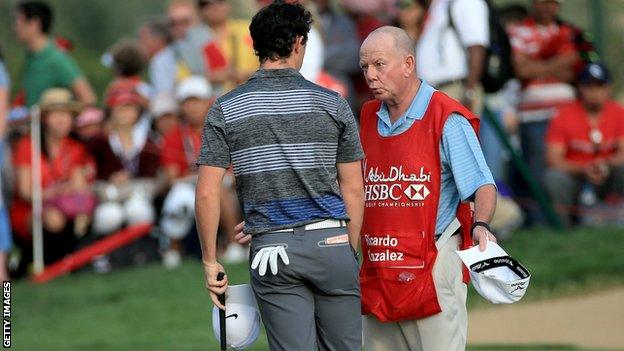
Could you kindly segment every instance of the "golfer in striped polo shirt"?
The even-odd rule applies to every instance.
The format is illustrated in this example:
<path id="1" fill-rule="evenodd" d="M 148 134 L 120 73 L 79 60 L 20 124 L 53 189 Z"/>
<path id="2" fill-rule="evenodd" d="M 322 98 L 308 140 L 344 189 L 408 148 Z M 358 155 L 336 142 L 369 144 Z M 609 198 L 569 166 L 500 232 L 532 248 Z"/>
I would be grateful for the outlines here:
<path id="1" fill-rule="evenodd" d="M 227 167 L 232 164 L 245 219 L 244 233 L 252 234 L 250 259 L 251 283 L 257 299 L 271 350 L 303 351 L 322 350 L 361 350 L 360 292 L 358 278 L 358 263 L 355 255 L 363 213 L 363 184 L 360 165 L 363 154 L 354 117 L 346 101 L 337 94 L 305 80 L 298 72 L 302 64 L 311 20 L 310 13 L 298 4 L 273 3 L 255 15 L 250 26 L 255 51 L 260 61 L 260 69 L 244 84 L 217 100 L 207 117 L 199 160 L 199 176 L 196 200 L 196 217 L 202 247 L 206 281 L 213 302 L 221 308 L 216 296 L 224 292 L 228 281 L 216 281 L 217 273 L 225 270 L 216 260 L 216 236 L 219 219 L 220 183 Z"/>

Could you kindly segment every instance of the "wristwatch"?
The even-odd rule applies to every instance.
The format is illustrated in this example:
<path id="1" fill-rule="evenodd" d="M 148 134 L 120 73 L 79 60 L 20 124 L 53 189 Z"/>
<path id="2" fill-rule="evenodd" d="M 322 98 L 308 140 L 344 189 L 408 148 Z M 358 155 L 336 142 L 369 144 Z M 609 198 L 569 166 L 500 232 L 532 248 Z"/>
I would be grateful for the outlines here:
<path id="1" fill-rule="evenodd" d="M 488 232 L 492 232 L 491 231 L 489 224 L 485 222 L 479 221 L 477 221 L 472 224 L 470 233 L 472 237 L 473 235 L 474 229 L 478 226 L 484 227 Z"/>

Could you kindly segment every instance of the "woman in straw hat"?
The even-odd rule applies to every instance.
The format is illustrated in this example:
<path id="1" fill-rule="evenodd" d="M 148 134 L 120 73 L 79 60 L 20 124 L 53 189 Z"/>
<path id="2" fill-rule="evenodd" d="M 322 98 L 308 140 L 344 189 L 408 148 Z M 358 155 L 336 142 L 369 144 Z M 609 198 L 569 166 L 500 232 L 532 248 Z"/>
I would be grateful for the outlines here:
<path id="1" fill-rule="evenodd" d="M 41 112 L 41 136 L 35 136 L 41 138 L 41 178 L 43 209 L 41 218 L 44 232 L 44 251 L 46 264 L 56 261 L 74 249 L 77 242 L 77 236 L 86 232 L 91 214 L 95 205 L 95 199 L 89 189 L 89 184 L 94 176 L 94 167 L 92 159 L 83 145 L 70 137 L 75 117 L 80 111 L 80 104 L 75 101 L 70 91 L 62 88 L 51 88 L 44 92 L 39 102 L 39 108 Z M 33 222 L 31 205 L 32 197 L 32 157 L 31 136 L 26 136 L 18 142 L 14 152 L 13 161 L 16 174 L 16 193 L 11 210 L 11 218 L 17 241 L 25 246 L 24 254 L 28 255 L 31 238 L 31 227 Z M 28 263 L 28 256 L 23 262 Z"/>

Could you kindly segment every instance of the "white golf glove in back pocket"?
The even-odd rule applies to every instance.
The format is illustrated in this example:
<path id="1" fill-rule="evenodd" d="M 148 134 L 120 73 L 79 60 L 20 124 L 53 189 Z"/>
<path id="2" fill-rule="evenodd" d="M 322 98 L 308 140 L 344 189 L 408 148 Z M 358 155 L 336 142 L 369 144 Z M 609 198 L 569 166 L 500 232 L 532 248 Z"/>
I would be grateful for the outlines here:
<path id="1" fill-rule="evenodd" d="M 267 266 L 270 266 L 271 271 L 274 276 L 278 273 L 278 257 L 280 257 L 285 266 L 289 264 L 289 259 L 284 246 L 280 245 L 276 246 L 270 246 L 261 248 L 255 255 L 251 265 L 251 269 L 255 269 L 258 268 L 258 272 L 260 276 L 264 276 L 267 270 Z"/>

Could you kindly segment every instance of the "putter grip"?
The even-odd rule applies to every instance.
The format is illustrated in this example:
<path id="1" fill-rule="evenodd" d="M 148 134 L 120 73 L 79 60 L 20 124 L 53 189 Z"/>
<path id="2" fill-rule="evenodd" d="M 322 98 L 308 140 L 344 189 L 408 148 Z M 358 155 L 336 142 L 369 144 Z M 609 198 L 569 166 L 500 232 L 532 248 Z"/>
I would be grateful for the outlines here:
<path id="1" fill-rule="evenodd" d="M 227 346 L 226 341 L 226 321 L 225 310 L 219 309 L 220 331 L 220 344 L 221 350 L 226 350 Z M 225 293 L 218 296 L 218 299 L 221 304 L 225 306 Z M 220 271 L 217 276 L 217 280 L 220 281 L 224 279 L 225 273 Z"/>
<path id="2" fill-rule="evenodd" d="M 218 296 L 218 298 L 219 302 L 224 305 L 225 303 L 225 294 L 222 294 Z M 217 276 L 217 281 L 220 281 L 224 279 L 225 273 L 223 272 L 219 272 Z"/>

